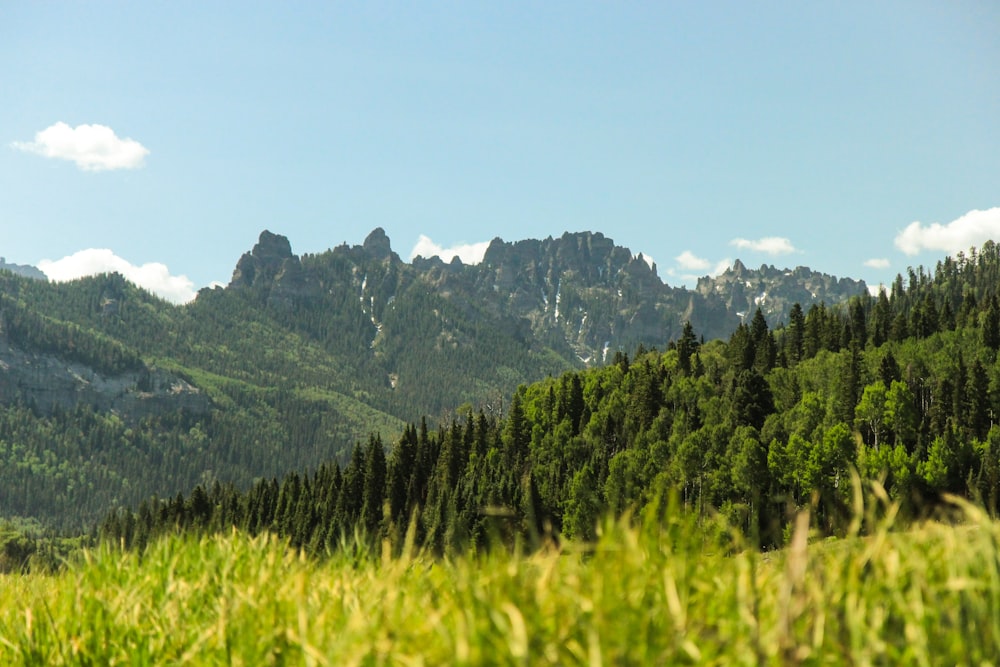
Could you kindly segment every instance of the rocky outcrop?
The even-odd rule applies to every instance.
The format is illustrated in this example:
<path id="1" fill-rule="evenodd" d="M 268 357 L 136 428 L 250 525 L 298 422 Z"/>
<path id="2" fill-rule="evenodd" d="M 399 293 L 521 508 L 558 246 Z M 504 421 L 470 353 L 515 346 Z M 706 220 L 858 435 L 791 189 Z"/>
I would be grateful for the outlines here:
<path id="1" fill-rule="evenodd" d="M 392 250 L 390 240 L 382 228 L 378 227 L 369 234 L 364 241 L 362 248 L 370 257 L 378 261 L 384 261 L 394 259 L 398 262 L 399 258 Z"/>
<path id="2" fill-rule="evenodd" d="M 238 262 L 229 285 L 232 289 L 248 288 L 258 284 L 265 284 L 273 281 L 288 260 L 298 261 L 297 257 L 292 254 L 289 240 L 285 237 L 264 230 L 260 235 L 257 243 L 250 252 L 244 253 Z"/>
<path id="3" fill-rule="evenodd" d="M 297 302 L 315 294 L 316 289 L 302 268 L 300 258 L 292 253 L 291 246 L 287 237 L 265 230 L 261 234 L 257 243 L 250 252 L 244 253 L 238 262 L 228 288 L 239 290 L 255 290 L 263 294 L 268 305 L 288 310 Z"/>
<path id="4" fill-rule="evenodd" d="M 6 270 L 24 277 L 40 280 L 47 280 L 47 276 L 38 268 L 30 265 L 22 265 L 11 263 L 7 263 L 5 257 L 0 257 L 0 271 Z"/>
<path id="5" fill-rule="evenodd" d="M 328 299 L 341 307 L 358 308 L 377 331 L 377 341 L 393 336 L 407 337 L 409 332 L 383 328 L 384 310 L 405 294 L 407 286 L 418 282 L 439 297 L 447 299 L 463 317 L 491 320 L 493 329 L 509 333 L 526 346 L 554 348 L 570 362 L 588 364 L 605 361 L 609 350 L 632 350 L 639 344 L 662 347 L 679 336 L 686 320 L 706 339 L 728 337 L 741 321 L 760 307 L 772 326 L 786 320 L 792 304 L 836 303 L 867 290 L 863 282 L 840 279 L 803 268 L 779 270 L 770 265 L 751 270 L 738 261 L 718 278 L 703 278 L 694 290 L 670 287 L 661 280 L 653 263 L 597 232 L 564 233 L 561 237 L 507 242 L 495 237 L 479 265 L 467 265 L 457 259 L 417 258 L 410 264 L 401 261 L 384 230 L 377 227 L 360 246 L 342 246 L 302 260 L 292 254 L 287 238 L 265 231 L 251 252 L 242 255 L 229 288 L 260 290 L 269 306 L 288 309 L 306 299 Z"/>
<path id="6" fill-rule="evenodd" d="M 811 304 L 825 303 L 829 305 L 846 301 L 851 297 L 868 293 L 865 282 L 817 272 L 802 266 L 791 269 L 779 269 L 772 265 L 763 265 L 758 269 L 750 269 L 737 259 L 732 267 L 714 278 L 706 277 L 699 279 L 696 291 L 703 296 L 714 296 L 722 300 L 727 310 L 734 312 L 744 318 L 751 316 L 759 307 L 771 327 L 787 321 L 792 306 L 798 302 L 806 311 Z"/>
<path id="7" fill-rule="evenodd" d="M 147 416 L 182 410 L 197 414 L 207 413 L 211 406 L 209 398 L 197 388 L 179 377 L 162 369 L 145 368 L 112 376 L 104 375 L 81 363 L 68 362 L 53 355 L 26 351 L 12 345 L 4 333 L 0 333 L 0 404 L 24 403 L 47 415 L 56 409 L 70 410 L 82 403 L 100 411 L 114 411 L 129 419 L 137 419 Z"/>

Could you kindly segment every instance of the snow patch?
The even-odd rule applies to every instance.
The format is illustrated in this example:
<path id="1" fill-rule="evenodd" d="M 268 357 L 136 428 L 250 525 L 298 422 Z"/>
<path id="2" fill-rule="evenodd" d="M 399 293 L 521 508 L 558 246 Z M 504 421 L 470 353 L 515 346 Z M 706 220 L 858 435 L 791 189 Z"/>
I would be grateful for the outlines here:
<path id="1" fill-rule="evenodd" d="M 561 279 L 560 277 L 557 287 L 557 291 L 555 297 L 555 308 L 554 312 L 555 322 L 558 323 L 559 319 L 559 307 L 561 299 Z"/>

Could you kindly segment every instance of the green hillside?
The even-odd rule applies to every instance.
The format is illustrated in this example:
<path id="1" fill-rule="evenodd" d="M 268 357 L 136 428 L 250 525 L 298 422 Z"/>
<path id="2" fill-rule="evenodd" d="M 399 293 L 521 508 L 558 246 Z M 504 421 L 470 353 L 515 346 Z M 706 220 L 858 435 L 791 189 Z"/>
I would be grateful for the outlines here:
<path id="1" fill-rule="evenodd" d="M 771 330 L 759 311 L 727 340 L 702 343 L 691 326 L 664 351 L 638 349 L 634 356 L 619 354 L 605 367 L 564 373 L 518 389 L 501 417 L 469 411 L 436 428 L 410 426 L 387 448 L 378 436 L 355 448 L 348 463 L 333 462 L 310 473 L 300 470 L 279 480 L 263 480 L 245 492 L 223 484 L 200 485 L 189 496 L 145 503 L 135 511 L 113 512 L 101 525 L 106 540 L 142 546 L 158 534 L 188 527 L 226 533 L 233 525 L 252 534 L 274 532 L 311 553 L 324 554 L 357 528 L 371 539 L 385 538 L 398 547 L 411 526 L 413 540 L 437 553 L 459 552 L 491 540 L 594 539 L 597 520 L 606 513 L 658 513 L 660 499 L 676 489 L 686 510 L 704 519 L 720 514 L 758 545 L 767 547 L 784 545 L 791 521 L 803 507 L 811 509 L 815 529 L 825 535 L 842 535 L 853 522 L 850 476 L 855 469 L 866 479 L 879 479 L 906 520 L 933 513 L 945 493 L 979 500 L 993 513 L 1000 499 L 1000 428 L 992 416 L 1000 412 L 996 284 L 987 280 L 997 265 L 996 247 L 989 245 L 970 263 L 945 262 L 933 275 L 876 298 L 857 298 L 844 308 L 793 309 L 790 325 Z M 959 300 L 952 305 L 955 275 L 965 272 Z"/>
<path id="2" fill-rule="evenodd" d="M 243 494 L 283 480 L 286 474 L 317 475 L 325 465 L 340 482 L 363 469 L 373 432 L 389 448 L 384 485 L 369 490 L 368 526 L 392 533 L 419 507 L 422 534 L 440 550 L 476 538 L 488 528 L 481 509 L 495 505 L 531 515 L 536 527 L 585 536 L 604 507 L 619 511 L 649 502 L 660 489 L 679 487 L 685 503 L 701 512 L 721 510 L 765 543 L 779 543 L 790 507 L 805 505 L 819 491 L 817 518 L 829 532 L 841 525 L 844 475 L 854 465 L 870 477 L 887 471 L 887 486 L 915 513 L 943 490 L 994 499 L 996 461 L 993 426 L 997 405 L 997 246 L 942 261 L 932 274 L 918 268 L 878 297 L 856 296 L 846 304 L 791 306 L 787 324 L 771 325 L 760 310 L 726 340 L 707 341 L 688 322 L 672 340 L 650 340 L 632 351 L 608 351 L 607 361 L 586 371 L 556 323 L 562 316 L 512 318 L 521 287 L 544 263 L 583 277 L 583 259 L 607 252 L 601 268 L 624 262 L 618 282 L 602 288 L 609 271 L 594 269 L 595 293 L 638 300 L 636 332 L 643 330 L 641 301 L 656 273 L 596 235 L 530 245 L 493 245 L 495 264 L 483 268 L 399 262 L 383 237 L 373 234 L 364 245 L 301 258 L 291 255 L 286 238 L 266 234 L 239 262 L 230 287 L 203 290 L 188 306 L 169 305 L 113 274 L 56 285 L 0 272 L 0 398 L 1 514 L 29 517 L 61 530 L 79 531 L 113 510 L 193 493 Z M 322 545 L 359 518 L 360 507 L 327 505 L 298 530 L 303 541 Z M 477 286 L 485 270 L 490 280 L 510 280 L 515 292 L 495 302 L 493 283 Z M 567 277 L 548 303 L 573 304 Z M 429 434 L 406 426 L 423 416 L 430 422 Z M 406 498 L 388 487 L 392 478 L 407 485 Z"/>

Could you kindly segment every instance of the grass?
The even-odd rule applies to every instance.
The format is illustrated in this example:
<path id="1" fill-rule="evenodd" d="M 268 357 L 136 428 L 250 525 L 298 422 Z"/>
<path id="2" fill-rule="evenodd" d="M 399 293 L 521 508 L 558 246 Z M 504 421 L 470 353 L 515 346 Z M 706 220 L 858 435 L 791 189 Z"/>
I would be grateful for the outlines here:
<path id="1" fill-rule="evenodd" d="M 879 664 L 991 664 L 1000 653 L 1000 527 L 971 505 L 957 504 L 958 523 L 929 523 L 905 532 L 892 532 L 892 507 L 880 521 L 868 513 L 869 535 L 810 543 L 808 515 L 802 515 L 786 550 L 765 554 L 708 535 L 678 516 L 656 530 L 633 527 L 628 521 L 605 522 L 599 542 L 589 548 L 553 547 L 525 557 L 498 551 L 441 561 L 416 552 L 399 557 L 348 549 L 320 562 L 300 557 L 273 538 L 238 535 L 164 538 L 140 556 L 108 547 L 89 552 L 57 576 L 11 576 L 0 580 L 0 664 L 414 665 Z"/>

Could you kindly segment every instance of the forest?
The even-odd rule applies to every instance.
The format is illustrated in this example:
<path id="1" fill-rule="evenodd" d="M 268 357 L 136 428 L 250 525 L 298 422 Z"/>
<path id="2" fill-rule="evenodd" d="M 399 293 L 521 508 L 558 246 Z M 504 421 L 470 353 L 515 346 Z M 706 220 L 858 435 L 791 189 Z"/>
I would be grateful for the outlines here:
<path id="1" fill-rule="evenodd" d="M 620 353 L 604 367 L 567 372 L 518 388 L 500 414 L 469 409 L 432 429 L 425 418 L 388 444 L 376 433 L 354 447 L 349 459 L 260 480 L 245 489 L 217 480 L 165 499 L 149 498 L 133 509 L 119 508 L 104 516 L 97 533 L 105 540 L 141 548 L 157 535 L 176 531 L 274 533 L 310 554 L 328 554 L 357 536 L 401 546 L 409 539 L 438 553 L 452 553 L 492 543 L 533 545 L 565 539 L 591 541 L 603 515 L 657 516 L 672 491 L 689 513 L 705 518 L 722 517 L 761 548 L 785 545 L 794 516 L 808 507 L 815 530 L 826 535 L 844 534 L 851 520 L 852 471 L 879 481 L 906 518 L 932 515 L 944 494 L 959 494 L 996 513 L 1000 480 L 1000 364 L 1000 324 L 996 287 L 1000 282 L 1000 252 L 989 242 L 982 249 L 941 261 L 932 273 L 913 269 L 875 297 L 857 297 L 843 307 L 793 307 L 789 323 L 771 330 L 759 310 L 726 341 L 703 341 L 690 325 L 662 350 L 638 348 L 631 354 Z"/>
<path id="2" fill-rule="evenodd" d="M 368 375 L 381 350 L 358 348 L 355 334 L 339 338 L 317 309 L 294 319 L 253 290 L 207 290 L 187 308 L 172 307 L 112 274 L 54 286 L 0 272 L 0 330 L 9 344 L 113 373 L 152 377 L 161 370 L 184 378 L 210 397 L 211 409 L 200 414 L 181 409 L 134 415 L 107 412 L 85 404 L 43 412 L 29 401 L 0 406 L 0 506 L 14 541 L 4 569 L 16 569 L 31 559 L 33 541 L 54 534 L 142 546 L 157 535 L 187 529 L 278 534 L 309 553 L 325 554 L 356 532 L 400 546 L 408 537 L 440 554 L 500 541 L 527 544 L 561 540 L 592 540 L 602 515 L 654 515 L 672 491 L 696 517 L 721 516 L 764 548 L 782 545 L 796 511 L 809 507 L 817 531 L 841 533 L 850 520 L 850 474 L 880 480 L 908 518 L 929 515 L 943 493 L 958 493 L 995 512 L 999 500 L 1000 323 L 996 287 L 1000 282 L 1000 251 L 990 242 L 939 262 L 933 271 L 913 269 L 875 296 L 859 296 L 844 304 L 792 306 L 788 322 L 771 328 L 759 309 L 725 339 L 705 341 L 688 321 L 675 341 L 612 354 L 607 363 L 586 369 L 514 353 L 510 338 L 494 338 L 494 374 L 508 374 L 500 386 L 533 371 L 543 377 L 503 395 L 488 380 L 489 358 L 476 351 L 469 363 L 461 362 L 462 347 L 438 350 L 431 339 L 409 363 L 442 370 L 427 374 L 423 394 L 437 394 L 457 369 L 482 385 L 478 400 L 457 401 L 466 394 L 438 393 L 434 405 L 453 396 L 452 408 L 405 423 L 403 405 L 393 406 Z M 443 299 L 414 284 L 417 306 L 378 317 L 412 319 L 412 330 L 437 335 L 427 313 L 452 313 L 456 327 L 472 327 Z M 354 306 L 335 316 L 365 320 L 369 315 Z M 471 341 L 490 328 L 460 333 Z"/>

